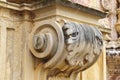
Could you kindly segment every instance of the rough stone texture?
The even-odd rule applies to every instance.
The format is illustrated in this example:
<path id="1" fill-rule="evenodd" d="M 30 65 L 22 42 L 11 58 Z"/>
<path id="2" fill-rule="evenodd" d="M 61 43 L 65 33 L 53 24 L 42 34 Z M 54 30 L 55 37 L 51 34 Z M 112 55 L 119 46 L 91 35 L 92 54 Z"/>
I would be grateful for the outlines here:
<path id="1" fill-rule="evenodd" d="M 108 80 L 119 80 L 120 78 L 120 56 L 118 55 L 113 56 L 115 55 L 113 55 L 109 56 L 111 55 L 107 55 L 107 62 L 108 66 L 107 64 L 108 72 Z"/>
<path id="2" fill-rule="evenodd" d="M 111 43 L 110 41 L 107 45 L 107 49 L 106 47 L 107 51 L 106 50 L 107 55 L 106 59 L 107 61 L 107 79 L 110 80 L 119 80 L 120 78 L 120 42 L 111 41 Z"/>

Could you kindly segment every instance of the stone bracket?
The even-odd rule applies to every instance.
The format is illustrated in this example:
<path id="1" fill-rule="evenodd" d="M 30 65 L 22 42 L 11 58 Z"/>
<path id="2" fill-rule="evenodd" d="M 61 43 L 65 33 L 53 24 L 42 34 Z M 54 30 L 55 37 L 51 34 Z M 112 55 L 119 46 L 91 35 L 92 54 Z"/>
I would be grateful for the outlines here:
<path id="1" fill-rule="evenodd" d="M 64 78 L 66 80 L 77 80 L 72 78 L 70 78 L 73 74 L 74 76 L 76 75 L 81 71 L 82 71 L 88 68 L 95 63 L 99 56 L 102 50 L 103 43 L 102 36 L 101 32 L 95 27 L 88 25 L 84 24 L 80 24 L 72 22 L 66 22 L 65 20 L 64 24 L 61 25 L 60 22 L 50 20 L 40 21 L 40 25 L 34 27 L 30 35 L 29 42 L 29 46 L 30 50 L 34 56 L 40 60 L 39 64 L 43 64 L 38 67 L 39 70 L 36 69 L 37 73 L 39 71 L 40 73 L 39 73 L 41 77 L 46 77 L 42 79 L 42 78 L 39 80 L 54 80 L 54 78 L 59 77 L 60 79 L 60 80 Z M 40 72 L 41 73 L 43 74 L 41 76 Z M 42 73 L 43 71 L 45 74 Z"/>

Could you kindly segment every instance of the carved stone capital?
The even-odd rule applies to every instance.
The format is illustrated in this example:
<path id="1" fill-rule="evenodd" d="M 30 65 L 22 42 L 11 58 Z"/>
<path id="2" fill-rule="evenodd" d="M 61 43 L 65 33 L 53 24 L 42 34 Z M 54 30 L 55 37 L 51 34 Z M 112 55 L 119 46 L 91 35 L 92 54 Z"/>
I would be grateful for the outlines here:
<path id="1" fill-rule="evenodd" d="M 49 80 L 55 80 L 50 78 L 55 78 L 55 76 L 60 77 L 61 75 L 65 75 L 61 77 L 65 77 L 63 78 L 70 80 L 70 76 L 75 75 L 80 71 L 82 71 L 88 68 L 96 61 L 100 54 L 102 50 L 103 43 L 102 36 L 101 32 L 95 27 L 89 26 L 89 25 L 73 23 L 74 22 L 67 22 L 62 25 L 61 25 L 55 21 L 51 21 L 47 20 L 48 21 L 41 21 L 39 26 L 35 26 L 30 34 L 29 45 L 30 50 L 34 56 L 38 58 L 40 61 L 39 63 L 43 65 L 38 66 L 42 68 L 41 70 L 48 71 L 45 73 L 48 78 L 49 76 Z M 76 79 L 71 79 L 74 80 Z M 46 80 L 45 78 L 44 80 Z"/>

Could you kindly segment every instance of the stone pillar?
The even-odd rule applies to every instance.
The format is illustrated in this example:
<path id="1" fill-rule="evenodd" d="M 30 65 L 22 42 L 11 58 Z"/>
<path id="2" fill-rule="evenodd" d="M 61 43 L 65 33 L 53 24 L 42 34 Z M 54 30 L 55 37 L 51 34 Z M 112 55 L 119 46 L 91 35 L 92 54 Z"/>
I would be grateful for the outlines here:
<path id="1" fill-rule="evenodd" d="M 29 50 L 29 45 L 28 47 L 29 43 L 28 45 L 29 39 L 29 35 L 33 26 L 33 20 L 32 19 L 34 18 L 34 14 L 31 13 L 33 12 L 27 11 L 23 11 L 21 12 L 23 17 L 23 18 L 22 22 L 20 26 L 22 30 L 22 34 L 21 32 L 22 36 L 22 53 L 21 60 L 22 58 L 21 62 L 22 60 L 22 66 L 23 72 L 22 70 L 23 74 L 23 80 L 33 80 L 33 79 L 34 73 L 33 75 L 34 69 L 34 60 L 33 56 Z"/>
<path id="2" fill-rule="evenodd" d="M 0 73 L 1 77 L 0 75 L 0 80 L 6 80 L 4 79 L 9 80 L 10 78 L 10 65 L 8 61 L 7 62 L 7 58 L 8 54 L 6 53 L 7 47 L 6 48 L 7 44 L 6 46 L 7 38 L 7 29 L 11 23 L 10 22 L 9 20 L 11 20 L 6 16 L 9 12 L 10 11 L 3 8 L 1 8 L 0 11 L 0 63 L 1 67 L 0 65 L 0 70 L 1 72 Z"/>
<path id="3" fill-rule="evenodd" d="M 5 8 L 1 7 L 3 8 L 0 8 L 0 60 L 1 58 L 0 63 L 0 80 L 33 80 L 33 77 L 34 75 L 31 76 L 31 74 L 35 71 L 31 71 L 34 69 L 33 62 L 32 54 L 30 52 L 28 48 L 28 40 L 29 34 L 31 30 L 32 26 L 33 28 L 31 17 L 32 19 L 31 15 L 34 16 L 28 11 L 18 11 Z"/>
<path id="4" fill-rule="evenodd" d="M 6 27 L 7 27 L 4 23 L 4 22 L 0 20 L 0 25 L 1 23 L 0 28 L 0 64 L 1 66 L 0 67 L 1 73 L 0 76 L 1 74 L 0 79 L 3 80 L 4 80 L 5 76 L 6 66 Z"/>

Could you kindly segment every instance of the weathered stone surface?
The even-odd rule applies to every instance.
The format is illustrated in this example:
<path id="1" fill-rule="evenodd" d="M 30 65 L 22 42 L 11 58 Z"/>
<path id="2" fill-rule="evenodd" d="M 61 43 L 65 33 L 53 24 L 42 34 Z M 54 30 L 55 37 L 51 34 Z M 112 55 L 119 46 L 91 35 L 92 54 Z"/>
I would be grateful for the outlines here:
<path id="1" fill-rule="evenodd" d="M 45 65 L 50 67 L 43 68 L 42 66 L 45 64 L 39 64 L 42 62 L 44 63 L 49 61 L 51 58 L 47 56 L 45 59 L 39 59 L 32 55 L 30 50 L 29 47 L 29 39 L 31 31 L 36 27 L 40 27 L 40 26 L 43 20 L 44 21 L 48 20 L 49 22 L 54 21 L 59 24 L 60 29 L 61 28 L 65 22 L 76 22 L 80 24 L 82 23 L 85 24 L 97 26 L 101 31 L 106 33 L 107 34 L 109 33 L 109 29 L 102 27 L 98 24 L 98 20 L 105 16 L 106 14 L 100 11 L 92 9 L 89 9 L 91 11 L 96 12 L 94 13 L 96 14 L 88 14 L 87 10 L 88 10 L 88 8 L 84 7 L 84 6 L 74 4 L 74 6 L 80 6 L 80 9 L 75 8 L 68 6 L 72 4 L 71 3 L 66 6 L 62 6 L 66 4 L 66 2 L 61 2 L 60 5 L 54 5 L 50 6 L 50 4 L 45 6 L 44 5 L 40 6 L 40 4 L 36 6 L 34 5 L 31 6 L 26 4 L 20 5 L 12 3 L 8 3 L 4 2 L 2 4 L 0 0 L 0 7 L 1 5 L 0 12 L 0 66 L 0 80 L 40 80 L 41 78 L 45 79 L 45 78 L 49 78 L 49 80 L 60 79 L 77 80 L 81 79 L 87 80 L 95 78 L 96 79 L 100 79 L 105 80 L 105 79 L 102 72 L 99 72 L 97 77 L 85 76 L 90 74 L 90 71 L 94 71 L 94 74 L 96 74 L 95 70 L 99 71 L 103 69 L 104 65 L 103 63 L 101 67 L 99 67 L 99 61 L 87 71 L 86 71 L 82 73 L 78 76 L 77 74 L 78 72 L 71 73 L 70 75 L 67 74 L 73 71 L 76 71 L 77 69 L 74 70 L 74 65 L 72 68 L 67 66 L 65 68 L 66 62 L 62 63 L 63 59 L 65 58 L 67 54 L 64 56 L 59 54 L 57 58 L 55 55 L 53 62 L 56 64 L 52 65 L 53 71 L 51 68 L 50 64 Z M 43 33 L 49 32 L 52 32 L 52 36 L 54 33 L 54 36 L 52 40 L 48 40 L 48 42 L 53 40 L 53 44 L 58 44 L 56 43 L 62 44 L 59 39 L 56 39 L 59 37 L 55 37 L 56 35 L 55 33 L 61 30 L 54 31 L 54 29 L 47 25 L 47 26 L 40 28 L 41 31 L 44 27 L 45 32 L 43 30 Z M 62 46 L 52 45 L 56 48 L 51 49 L 53 50 L 57 48 L 59 48 L 58 53 L 61 51 L 61 47 Z M 100 56 L 100 60 L 101 62 L 104 58 L 103 54 L 101 58 Z M 34 48 L 38 49 L 42 47 L 34 45 L 37 46 Z M 97 15 L 96 13 L 101 13 L 103 15 Z M 57 59 L 61 60 L 58 62 L 56 62 L 56 58 Z M 49 56 L 53 56 L 52 51 Z M 49 73 L 50 74 L 46 77 L 47 73 Z M 45 29 L 46 27 L 48 30 L 47 32 Z M 64 49 L 66 49 L 66 47 L 62 47 Z M 84 10 L 80 10 L 82 9 L 83 6 Z M 40 38 L 36 38 L 35 41 L 38 39 Z M 67 53 L 66 51 L 62 53 Z M 55 69 L 56 67 L 57 65 L 57 69 Z M 63 64 L 64 65 L 59 65 L 62 64 Z M 46 7 L 48 8 L 43 8 Z M 53 51 L 54 52 L 57 50 Z M 58 57 L 61 56 L 60 58 Z"/>
<path id="2" fill-rule="evenodd" d="M 107 52 L 106 50 L 107 56 L 106 58 L 107 62 L 107 69 L 108 67 L 107 71 L 108 77 L 107 75 L 108 80 L 119 80 L 120 78 L 120 74 L 119 76 L 120 72 L 120 42 L 119 42 L 112 41 L 108 43 L 106 49 L 107 47 Z"/>

